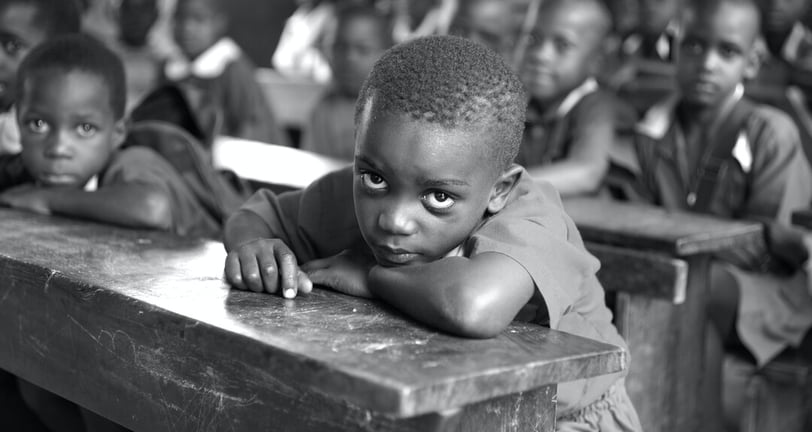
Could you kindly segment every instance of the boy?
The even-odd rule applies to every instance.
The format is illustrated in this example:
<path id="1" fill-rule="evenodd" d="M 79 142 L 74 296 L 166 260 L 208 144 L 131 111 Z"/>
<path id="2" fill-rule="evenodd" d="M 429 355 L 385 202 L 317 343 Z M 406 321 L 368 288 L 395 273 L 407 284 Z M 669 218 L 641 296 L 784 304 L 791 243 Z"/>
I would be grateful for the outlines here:
<path id="1" fill-rule="evenodd" d="M 184 91 L 201 118 L 201 123 L 205 125 L 209 120 L 205 118 L 207 113 L 213 113 L 222 120 L 220 134 L 282 145 L 289 145 L 287 137 L 277 123 L 261 89 L 254 78 L 254 66 L 233 40 L 225 36 L 228 20 L 225 0 L 177 0 L 174 18 L 174 33 L 177 44 L 184 57 L 168 61 L 161 71 L 164 81 L 178 84 Z"/>
<path id="2" fill-rule="evenodd" d="M 89 36 L 69 35 L 49 41 L 34 49 L 20 66 L 17 83 L 18 104 L 17 118 L 21 133 L 23 164 L 33 183 L 21 185 L 0 194 L 0 204 L 44 214 L 59 214 L 124 226 L 172 231 L 177 234 L 216 237 L 220 227 L 208 214 L 172 166 L 152 150 L 137 145 L 121 149 L 127 133 L 124 119 L 126 87 L 122 63 L 115 54 Z"/>
<path id="3" fill-rule="evenodd" d="M 54 0 L 0 0 L 0 63 L 0 154 L 14 154 L 20 151 L 19 137 L 13 105 L 15 100 L 14 90 L 17 70 L 21 61 L 32 48 L 44 41 L 62 34 L 79 32 L 81 24 L 79 9 L 74 1 Z"/>
<path id="4" fill-rule="evenodd" d="M 707 379 L 710 384 L 706 393 L 709 412 L 721 412 L 719 386 L 723 341 L 746 347 L 761 367 L 786 347 L 799 344 L 812 324 L 812 302 L 803 272 L 798 271 L 805 254 L 802 248 L 796 256 L 786 253 L 784 248 L 791 245 L 779 235 L 788 229 L 790 213 L 795 209 L 807 207 L 812 199 L 812 174 L 801 149 L 797 128 L 786 115 L 770 107 L 755 105 L 743 98 L 742 82 L 756 75 L 758 68 L 757 38 L 759 34 L 760 13 L 753 0 L 693 1 L 685 12 L 685 34 L 680 47 L 677 76 L 681 96 L 672 98 L 652 108 L 640 126 L 641 135 L 637 147 L 643 189 L 653 203 L 669 208 L 707 213 L 726 218 L 760 220 L 767 224 L 767 245 L 725 253 L 712 268 L 710 316 L 713 326 L 709 333 Z"/>
<path id="5" fill-rule="evenodd" d="M 615 139 L 619 111 L 630 112 L 609 92 L 600 88 L 594 77 L 600 62 L 603 43 L 611 28 L 611 14 L 599 0 L 549 0 L 544 2 L 530 40 L 521 70 L 521 77 L 531 97 L 525 137 L 516 163 L 526 166 L 533 179 L 550 181 L 563 196 L 595 193 L 601 185 L 609 165 L 609 153 Z"/>
<path id="6" fill-rule="evenodd" d="M 225 244 L 229 252 L 225 266 L 226 279 L 236 288 L 282 293 L 288 299 L 310 291 L 315 282 L 352 295 L 377 297 L 425 324 L 466 337 L 491 337 L 501 332 L 516 317 L 615 344 L 625 345 L 611 323 L 611 314 L 605 306 L 603 290 L 595 277 L 597 261 L 586 253 L 576 228 L 563 211 L 553 188 L 532 182 L 522 168 L 512 163 L 520 143 L 524 123 L 525 95 L 520 82 L 500 55 L 464 38 L 437 36 L 418 39 L 392 48 L 378 60 L 359 95 L 356 113 L 357 136 L 354 167 L 327 175 L 303 191 L 276 195 L 260 190 L 226 223 Z M 640 430 L 636 415 L 629 401 L 620 374 L 559 386 L 559 428 L 580 426 L 587 430 L 596 430 L 585 423 L 595 420 L 614 426 L 603 430 Z"/>
<path id="7" fill-rule="evenodd" d="M 356 98 L 366 77 L 381 54 L 393 44 L 391 26 L 388 19 L 373 7 L 356 6 L 340 10 L 337 17 L 337 27 L 330 57 L 333 74 L 333 86 L 316 106 L 304 131 L 301 148 L 306 150 L 349 161 L 353 161 L 355 138 L 354 115 Z"/>

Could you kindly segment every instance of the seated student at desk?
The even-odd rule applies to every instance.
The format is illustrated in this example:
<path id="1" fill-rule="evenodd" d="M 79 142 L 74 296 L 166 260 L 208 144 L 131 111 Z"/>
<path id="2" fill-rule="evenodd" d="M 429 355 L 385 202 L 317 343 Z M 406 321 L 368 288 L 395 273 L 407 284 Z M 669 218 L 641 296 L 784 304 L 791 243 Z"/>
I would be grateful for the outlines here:
<path id="1" fill-rule="evenodd" d="M 601 56 L 602 42 L 611 30 L 611 14 L 599 0 L 548 0 L 543 3 L 521 69 L 521 77 L 531 96 L 528 110 L 526 132 L 516 163 L 526 166 L 532 178 L 551 182 L 563 196 L 595 193 L 600 187 L 609 167 L 609 153 L 615 139 L 619 112 L 631 113 L 631 109 L 622 104 L 610 91 L 600 87 L 595 78 Z"/>
<path id="2" fill-rule="evenodd" d="M 720 255 L 711 270 L 709 319 L 712 323 L 708 344 L 706 405 L 710 412 L 721 412 L 720 383 L 723 345 L 743 346 L 752 354 L 757 365 L 763 366 L 788 346 L 797 346 L 812 325 L 812 304 L 806 276 L 799 268 L 807 254 L 787 232 L 791 210 L 807 207 L 812 199 L 812 173 L 801 149 L 798 131 L 790 118 L 776 109 L 754 104 L 743 97 L 742 81 L 756 74 L 758 67 L 757 41 L 760 16 L 755 0 L 693 0 L 685 10 L 684 31 L 677 68 L 677 79 L 682 97 L 672 97 L 651 109 L 641 124 L 637 150 L 641 171 L 641 189 L 653 203 L 667 208 L 706 213 L 726 218 L 760 220 L 766 223 L 766 243 Z M 708 430 L 721 430 L 720 424 Z"/>
<path id="3" fill-rule="evenodd" d="M 289 140 L 277 123 L 261 88 L 255 80 L 255 67 L 232 39 L 225 36 L 228 20 L 228 13 L 224 0 L 178 0 L 174 16 L 174 36 L 183 57 L 167 61 L 161 71 L 163 82 L 176 83 L 184 90 L 190 103 L 200 117 L 200 123 L 206 125 L 210 116 L 217 116 L 222 122 L 218 134 L 289 146 Z"/>
<path id="4" fill-rule="evenodd" d="M 393 45 L 391 21 L 375 8 L 370 6 L 352 6 L 339 10 L 337 17 L 337 26 L 330 57 L 333 74 L 333 82 L 331 88 L 316 106 L 303 132 L 301 148 L 310 151 L 348 161 L 352 161 L 354 156 L 355 136 L 354 116 L 356 99 L 363 83 L 376 61 L 384 51 Z"/>
<path id="5" fill-rule="evenodd" d="M 28 182 L 0 193 L 0 204 L 44 214 L 58 214 L 124 226 L 172 231 L 177 234 L 217 237 L 220 228 L 172 166 L 157 153 L 145 147 L 131 146 L 122 149 L 127 133 L 124 116 L 126 87 L 122 63 L 114 53 L 89 36 L 71 35 L 54 39 L 34 49 L 21 65 L 17 80 L 18 116 L 23 151 L 21 156 Z"/>
<path id="6" fill-rule="evenodd" d="M 533 182 L 524 169 L 512 163 L 521 141 L 526 99 L 521 83 L 499 54 L 463 38 L 434 36 L 392 47 L 376 64 L 361 91 L 355 117 L 358 135 L 354 167 L 328 174 L 304 190 L 276 196 L 265 189 L 254 195 L 226 224 L 225 245 L 229 252 L 225 266 L 226 279 L 234 288 L 280 293 L 289 299 L 312 290 L 312 284 L 322 284 L 347 294 L 379 298 L 420 322 L 464 337 L 491 337 L 499 333 L 516 317 L 624 347 L 604 301 L 604 290 L 596 279 L 597 261 L 586 252 L 576 227 L 564 212 L 554 189 L 549 184 Z M 560 385 L 558 431 L 640 431 L 638 417 L 626 394 L 623 376 L 615 375 Z"/>

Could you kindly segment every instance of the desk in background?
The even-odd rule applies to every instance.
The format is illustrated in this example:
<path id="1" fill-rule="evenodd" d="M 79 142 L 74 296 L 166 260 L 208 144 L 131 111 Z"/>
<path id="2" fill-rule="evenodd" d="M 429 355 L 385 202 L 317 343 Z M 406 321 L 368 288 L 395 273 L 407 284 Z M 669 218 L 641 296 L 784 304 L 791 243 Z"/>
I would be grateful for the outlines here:
<path id="1" fill-rule="evenodd" d="M 322 290 L 289 301 L 277 296 L 229 290 L 221 280 L 225 254 L 221 243 L 194 240 L 0 209 L 0 367 L 91 409 L 133 430 L 314 430 L 427 431 L 431 430 L 554 431 L 556 383 L 620 371 L 627 359 L 620 348 L 533 325 L 514 323 L 498 338 L 479 340 L 457 338 L 422 327 L 379 303 Z"/>
<path id="2" fill-rule="evenodd" d="M 624 248 L 643 252 L 664 262 L 674 259 L 683 260 L 687 267 L 684 295 L 664 296 L 659 285 L 652 285 L 653 296 L 641 291 L 635 294 L 619 296 L 616 311 L 617 326 L 629 345 L 632 362 L 626 386 L 640 416 L 645 431 L 701 431 L 702 417 L 701 397 L 708 288 L 709 265 L 712 253 L 759 240 L 763 227 L 758 223 L 725 220 L 703 215 L 681 212 L 671 212 L 652 206 L 621 203 L 600 199 L 580 198 L 564 200 L 565 209 L 575 222 L 585 241 L 598 245 Z"/>

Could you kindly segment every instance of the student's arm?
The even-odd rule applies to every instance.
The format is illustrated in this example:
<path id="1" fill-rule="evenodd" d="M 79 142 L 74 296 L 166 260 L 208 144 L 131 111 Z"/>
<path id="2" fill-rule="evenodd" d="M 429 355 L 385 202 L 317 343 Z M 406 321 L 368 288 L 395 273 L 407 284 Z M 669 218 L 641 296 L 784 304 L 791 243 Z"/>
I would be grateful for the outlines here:
<path id="1" fill-rule="evenodd" d="M 450 257 L 426 264 L 393 268 L 373 267 L 369 274 L 369 288 L 371 293 L 421 322 L 451 333 L 469 337 L 485 338 L 494 336 L 502 332 L 533 295 L 534 283 L 527 271 L 517 262 L 504 254 L 487 252 L 470 258 Z"/>
<path id="2" fill-rule="evenodd" d="M 610 147 L 614 141 L 616 133 L 615 109 L 610 99 L 600 97 L 594 99 L 594 104 L 586 100 L 577 107 L 579 111 L 571 114 L 576 117 L 573 126 L 573 139 L 567 158 L 547 165 L 530 167 L 527 170 L 534 179 L 547 181 L 553 184 L 562 196 L 567 196 L 591 193 L 596 191 L 600 186 L 608 169 Z"/>
<path id="3" fill-rule="evenodd" d="M 172 220 L 170 197 L 158 187 L 147 184 L 115 184 L 90 192 L 80 190 L 60 188 L 45 188 L 27 185 L 11 189 L 0 195 L 0 203 L 43 214 L 59 214 L 106 223 L 138 228 L 166 230 L 170 229 Z"/>

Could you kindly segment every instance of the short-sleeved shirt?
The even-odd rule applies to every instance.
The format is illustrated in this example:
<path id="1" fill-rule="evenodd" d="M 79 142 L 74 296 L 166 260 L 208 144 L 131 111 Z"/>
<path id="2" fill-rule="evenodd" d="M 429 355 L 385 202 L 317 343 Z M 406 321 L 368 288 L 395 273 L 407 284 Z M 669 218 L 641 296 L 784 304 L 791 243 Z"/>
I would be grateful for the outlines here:
<path id="1" fill-rule="evenodd" d="M 611 313 L 605 305 L 604 291 L 595 275 L 599 262 L 586 251 L 577 228 L 564 211 L 557 193 L 551 185 L 534 182 L 526 172 L 522 171 L 518 184 L 511 193 L 505 208 L 498 213 L 486 217 L 462 245 L 464 255 L 470 257 L 487 252 L 498 252 L 513 258 L 529 272 L 537 289 L 531 301 L 519 315 L 539 324 L 620 346 L 626 346 L 611 322 Z M 303 191 L 289 192 L 276 196 L 266 189 L 258 192 L 239 210 L 253 213 L 261 218 L 274 235 L 286 242 L 301 262 L 330 256 L 363 243 L 354 210 L 352 194 L 352 169 L 348 168 L 326 175 Z M 559 385 L 559 414 L 581 408 L 598 399 L 621 375 L 617 374 Z"/>
<path id="2" fill-rule="evenodd" d="M 545 113 L 538 113 L 529 108 L 523 141 L 516 162 L 523 166 L 530 167 L 544 165 L 565 159 L 575 153 L 604 154 L 608 155 L 614 141 L 613 136 L 606 136 L 605 132 L 607 124 L 613 132 L 616 128 L 618 111 L 622 109 L 622 105 L 615 95 L 609 91 L 599 87 L 595 80 L 589 80 L 569 94 L 557 108 Z"/>
<path id="3" fill-rule="evenodd" d="M 255 67 L 234 42 L 227 38 L 223 38 L 192 62 L 175 59 L 168 61 L 163 68 L 163 81 L 174 82 L 186 88 L 189 99 L 201 110 L 215 111 L 223 117 L 220 134 L 281 145 L 289 145 L 289 140 L 277 122 L 264 93 L 255 78 Z"/>
<path id="4" fill-rule="evenodd" d="M 119 151 L 113 156 L 105 170 L 100 174 L 99 188 L 117 184 L 143 184 L 156 187 L 169 197 L 171 205 L 171 231 L 177 235 L 216 238 L 220 236 L 220 225 L 203 207 L 178 173 L 164 158 L 149 148 L 137 146 L 131 146 Z"/>
<path id="5" fill-rule="evenodd" d="M 801 147 L 797 128 L 786 114 L 768 106 L 758 105 L 747 119 L 730 154 L 726 157 L 707 213 L 726 218 L 772 221 L 789 226 L 792 211 L 809 207 L 812 202 L 812 171 Z M 737 281 L 740 292 L 737 326 L 738 335 L 761 366 L 788 346 L 798 344 L 812 325 L 812 303 L 806 275 L 799 271 L 791 277 L 759 271 L 754 264 L 767 250 L 757 246 L 753 252 L 743 248 L 719 254 L 720 261 L 730 263 L 725 267 Z M 638 143 L 642 183 L 652 203 L 674 210 L 692 210 L 687 198 L 690 192 L 684 159 L 680 154 L 683 127 L 676 119 L 674 112 L 678 99 L 673 98 L 653 107 L 646 119 L 647 138 Z"/>
<path id="6" fill-rule="evenodd" d="M 355 126 L 354 122 L 356 99 L 345 96 L 335 91 L 330 91 L 317 104 L 303 133 L 301 148 L 313 152 L 351 162 L 354 158 L 355 134 Z"/>

